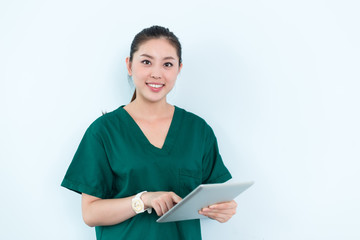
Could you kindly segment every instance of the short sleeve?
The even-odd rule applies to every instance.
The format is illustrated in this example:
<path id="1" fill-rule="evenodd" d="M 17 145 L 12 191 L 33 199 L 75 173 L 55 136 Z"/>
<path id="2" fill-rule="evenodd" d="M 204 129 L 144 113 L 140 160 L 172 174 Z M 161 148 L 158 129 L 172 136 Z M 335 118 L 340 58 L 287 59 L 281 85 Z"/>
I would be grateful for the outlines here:
<path id="1" fill-rule="evenodd" d="M 224 164 L 218 148 L 217 140 L 212 129 L 209 127 L 210 129 L 209 134 L 207 138 L 206 145 L 205 150 L 206 148 L 205 154 L 203 158 L 203 172 L 202 176 L 203 176 L 202 182 L 205 183 L 222 183 L 232 178 L 231 174 L 230 173 Z"/>
<path id="2" fill-rule="evenodd" d="M 61 184 L 62 186 L 78 193 L 84 193 L 101 198 L 110 198 L 112 193 L 113 174 L 108 160 L 103 141 L 98 136 L 94 134 L 90 126 L 83 137 L 71 163 Z"/>

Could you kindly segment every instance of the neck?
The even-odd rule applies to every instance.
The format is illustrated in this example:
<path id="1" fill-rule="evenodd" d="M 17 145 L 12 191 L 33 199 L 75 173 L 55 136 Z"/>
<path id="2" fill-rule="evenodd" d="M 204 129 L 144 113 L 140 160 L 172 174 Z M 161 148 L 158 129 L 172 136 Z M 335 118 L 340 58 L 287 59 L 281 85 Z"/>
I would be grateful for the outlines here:
<path id="1" fill-rule="evenodd" d="M 136 98 L 133 102 L 130 103 L 125 107 L 138 117 L 149 119 L 155 119 L 169 115 L 172 111 L 175 108 L 167 102 L 165 97 L 163 101 L 156 102 L 152 102 L 144 101 L 140 98 Z"/>

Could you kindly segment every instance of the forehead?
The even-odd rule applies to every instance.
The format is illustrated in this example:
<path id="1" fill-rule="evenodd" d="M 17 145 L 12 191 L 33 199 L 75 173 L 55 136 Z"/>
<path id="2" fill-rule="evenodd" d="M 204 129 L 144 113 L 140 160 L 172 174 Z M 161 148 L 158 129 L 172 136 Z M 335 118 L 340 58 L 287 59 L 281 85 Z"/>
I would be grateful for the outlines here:
<path id="1" fill-rule="evenodd" d="M 178 58 L 176 49 L 167 39 L 161 38 L 159 39 L 152 39 L 145 42 L 141 44 L 137 52 L 134 53 L 134 55 L 138 55 L 147 54 L 156 57 L 167 57 L 172 56 L 170 57 Z"/>

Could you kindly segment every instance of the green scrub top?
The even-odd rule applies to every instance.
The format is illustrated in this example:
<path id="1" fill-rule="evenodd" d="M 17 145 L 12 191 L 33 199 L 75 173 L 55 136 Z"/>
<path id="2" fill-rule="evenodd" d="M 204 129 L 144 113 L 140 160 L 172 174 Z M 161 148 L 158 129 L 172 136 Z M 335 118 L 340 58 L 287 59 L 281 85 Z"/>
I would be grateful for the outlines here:
<path id="1" fill-rule="evenodd" d="M 65 175 L 61 185 L 78 193 L 84 193 L 104 199 L 129 197 L 143 191 L 172 191 L 183 198 L 201 183 L 217 183 L 224 182 L 230 179 L 231 175 L 224 165 L 218 150 L 217 140 L 210 126 L 201 118 L 176 106 L 171 124 L 162 149 L 153 146 L 148 140 L 134 120 L 122 106 L 117 109 L 100 117 L 92 123 L 86 132 Z M 165 223 L 156 223 L 158 217 L 154 210 L 150 215 L 146 212 L 137 215 L 121 223 L 111 226 L 95 226 L 97 240 L 134 239 L 173 240 L 202 239 L 199 219 Z"/>

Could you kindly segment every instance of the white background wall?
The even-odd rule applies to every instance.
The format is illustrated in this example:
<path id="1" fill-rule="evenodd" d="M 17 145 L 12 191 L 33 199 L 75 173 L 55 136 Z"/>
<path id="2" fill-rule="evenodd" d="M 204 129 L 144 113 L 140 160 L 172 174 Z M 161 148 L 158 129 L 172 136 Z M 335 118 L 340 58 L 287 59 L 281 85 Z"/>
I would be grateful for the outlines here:
<path id="1" fill-rule="evenodd" d="M 133 36 L 143 28 L 156 24 L 167 26 L 178 35 L 183 45 L 184 68 L 169 99 L 172 103 L 194 112 L 206 119 L 215 130 L 223 157 L 236 181 L 255 180 L 255 185 L 238 198 L 238 214 L 226 225 L 210 221 L 202 221 L 204 239 L 280 240 L 285 239 L 360 239 L 360 154 L 359 69 L 360 63 L 359 2 L 354 0 L 330 1 L 321 0 L 283 1 L 162 1 L 68 1 L 19 1 L 2 0 L 0 4 L 0 161 L 0 212 L 1 239 L 95 239 L 94 231 L 81 221 L 80 196 L 60 187 L 61 181 L 84 132 L 90 123 L 101 114 L 102 110 L 110 111 L 129 101 L 132 92 L 125 70 L 125 61 Z"/>

